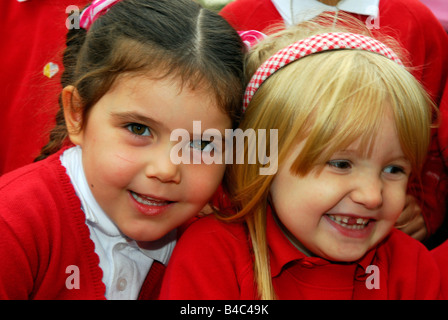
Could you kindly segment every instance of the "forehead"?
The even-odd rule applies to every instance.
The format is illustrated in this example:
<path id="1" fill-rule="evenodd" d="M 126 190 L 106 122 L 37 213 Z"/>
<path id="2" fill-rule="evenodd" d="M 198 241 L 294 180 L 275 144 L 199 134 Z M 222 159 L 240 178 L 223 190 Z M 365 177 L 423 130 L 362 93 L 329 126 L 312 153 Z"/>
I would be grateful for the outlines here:
<path id="1" fill-rule="evenodd" d="M 230 127 L 230 118 L 219 110 L 214 94 L 208 88 L 199 86 L 193 89 L 188 86 L 182 86 L 182 82 L 178 78 L 166 77 L 158 79 L 144 75 L 120 76 L 112 87 L 100 101 L 104 103 L 103 107 L 111 114 L 133 114 L 155 120 L 157 122 L 162 123 L 168 128 L 175 128 L 192 126 L 193 121 L 200 121 L 204 127 L 211 127 L 219 129 Z"/>
<path id="2" fill-rule="evenodd" d="M 367 134 L 361 136 L 345 147 L 342 147 L 337 150 L 340 153 L 352 154 L 364 158 L 374 158 L 380 156 L 404 157 L 404 153 L 397 131 L 394 119 L 389 115 L 385 115 L 382 120 L 382 122 L 373 135 Z"/>

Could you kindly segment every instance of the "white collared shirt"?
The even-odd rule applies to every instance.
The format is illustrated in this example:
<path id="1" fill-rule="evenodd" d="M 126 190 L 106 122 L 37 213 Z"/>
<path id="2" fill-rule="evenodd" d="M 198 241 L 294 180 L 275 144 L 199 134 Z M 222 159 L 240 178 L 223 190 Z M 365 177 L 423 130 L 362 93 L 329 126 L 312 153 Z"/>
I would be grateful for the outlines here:
<path id="1" fill-rule="evenodd" d="M 341 0 L 337 6 L 329 6 L 316 0 L 272 0 L 273 3 L 288 27 L 304 21 L 312 19 L 326 11 L 335 11 L 340 10 L 352 13 L 370 16 L 373 18 L 377 17 L 379 13 L 379 0 Z"/>
<path id="2" fill-rule="evenodd" d="M 61 163 L 66 168 L 77 195 L 81 202 L 81 208 L 86 216 L 86 223 L 90 231 L 90 237 L 95 245 L 95 251 L 100 260 L 99 265 L 103 272 L 102 280 L 106 287 L 106 298 L 111 300 L 122 299 L 137 299 L 142 285 L 154 260 L 167 264 L 176 243 L 176 231 L 174 230 L 158 241 L 145 243 L 145 249 L 140 248 L 135 241 L 125 237 L 98 204 L 88 186 L 82 166 L 82 149 L 78 146 L 66 150 L 61 156 Z"/>

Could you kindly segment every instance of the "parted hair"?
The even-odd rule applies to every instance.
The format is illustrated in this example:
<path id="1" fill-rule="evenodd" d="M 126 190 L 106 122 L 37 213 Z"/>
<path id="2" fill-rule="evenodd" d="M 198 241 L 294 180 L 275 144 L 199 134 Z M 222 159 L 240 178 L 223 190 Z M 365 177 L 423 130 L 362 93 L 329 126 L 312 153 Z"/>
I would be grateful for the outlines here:
<path id="1" fill-rule="evenodd" d="M 81 28 L 68 30 L 65 48 L 63 55 L 64 72 L 61 77 L 62 88 L 71 85 L 75 87 L 82 102 L 82 117 L 81 128 L 85 123 L 90 109 L 110 88 L 119 75 L 125 73 L 137 73 L 150 74 L 153 70 L 163 77 L 178 77 L 182 85 L 186 85 L 193 89 L 199 85 L 203 86 L 216 97 L 220 109 L 232 119 L 234 127 L 238 123 L 241 113 L 241 104 L 244 87 L 244 60 L 245 48 L 237 32 L 218 14 L 202 7 L 193 0 L 122 0 L 111 7 L 107 13 L 99 17 L 87 31 Z M 56 125 L 51 132 L 48 144 L 44 146 L 37 160 L 43 159 L 59 150 L 67 141 L 68 134 L 64 118 L 61 97 L 59 97 L 60 109 L 56 116 Z"/>

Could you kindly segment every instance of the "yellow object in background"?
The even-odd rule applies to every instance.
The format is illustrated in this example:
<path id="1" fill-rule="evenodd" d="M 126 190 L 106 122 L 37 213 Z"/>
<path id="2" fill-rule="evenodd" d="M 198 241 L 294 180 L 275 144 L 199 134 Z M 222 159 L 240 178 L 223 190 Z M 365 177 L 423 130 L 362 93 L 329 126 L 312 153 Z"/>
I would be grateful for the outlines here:
<path id="1" fill-rule="evenodd" d="M 44 66 L 43 74 L 47 77 L 51 79 L 51 78 L 59 72 L 59 68 L 58 65 L 52 62 L 50 62 Z"/>

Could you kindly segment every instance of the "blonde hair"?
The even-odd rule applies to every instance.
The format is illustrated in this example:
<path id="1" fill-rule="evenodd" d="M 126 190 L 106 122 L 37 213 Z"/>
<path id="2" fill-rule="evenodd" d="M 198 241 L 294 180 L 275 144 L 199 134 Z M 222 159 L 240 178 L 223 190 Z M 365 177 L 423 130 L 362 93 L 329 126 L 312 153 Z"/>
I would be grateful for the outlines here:
<path id="1" fill-rule="evenodd" d="M 434 106 L 423 88 L 405 68 L 381 55 L 361 50 L 349 50 L 324 51 L 302 58 L 277 71 L 262 84 L 253 98 L 240 125 L 240 129 L 278 129 L 278 162 L 280 167 L 285 158 L 297 142 L 307 138 L 302 151 L 291 167 L 291 173 L 302 177 L 318 166 L 323 166 L 335 152 L 344 148 L 360 138 L 365 152 L 369 152 L 385 113 L 391 109 L 400 143 L 404 153 L 411 163 L 413 174 L 418 175 L 421 169 L 429 146 L 431 125 Z M 275 299 L 275 294 L 269 269 L 269 253 L 266 241 L 266 212 L 273 175 L 259 175 L 260 164 L 249 163 L 228 165 L 225 181 L 225 185 L 236 213 L 230 216 L 222 215 L 222 219 L 233 221 L 241 218 L 246 221 L 252 242 L 255 279 L 260 299 Z M 301 26 L 275 34 L 254 48 L 248 58 L 247 68 L 250 76 L 269 57 L 282 48 L 309 35 L 328 32 L 311 21 Z M 271 150 L 268 144 L 265 150 Z"/>

